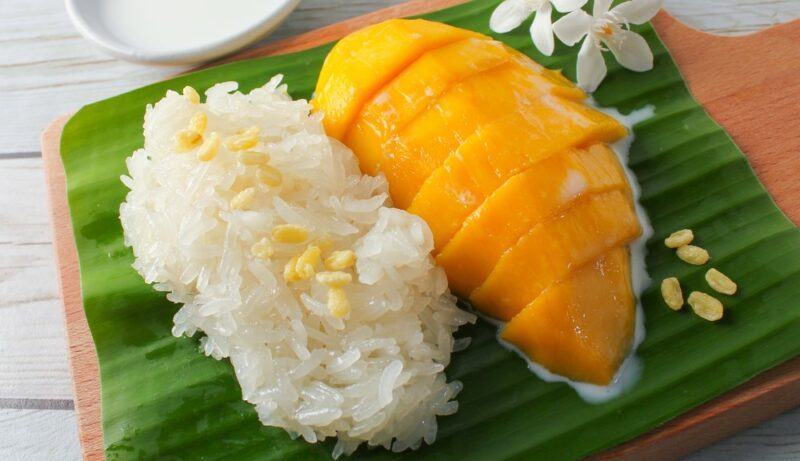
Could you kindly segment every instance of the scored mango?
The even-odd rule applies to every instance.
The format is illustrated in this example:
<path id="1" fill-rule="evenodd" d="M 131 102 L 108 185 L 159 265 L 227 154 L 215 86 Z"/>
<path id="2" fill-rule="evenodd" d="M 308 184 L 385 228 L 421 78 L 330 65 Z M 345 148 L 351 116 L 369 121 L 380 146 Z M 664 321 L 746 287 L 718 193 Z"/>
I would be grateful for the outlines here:
<path id="1" fill-rule="evenodd" d="M 505 251 L 510 248 L 533 227 L 547 219 L 551 215 L 566 208 L 581 197 L 616 190 L 628 190 L 627 179 L 614 152 L 603 144 L 596 144 L 589 148 L 573 150 L 544 160 L 532 168 L 511 178 L 491 195 L 479 208 L 472 213 L 455 235 L 436 257 L 437 262 L 447 273 L 451 290 L 459 296 L 467 297 L 488 277 Z"/>
<path id="2" fill-rule="evenodd" d="M 534 361 L 554 372 L 576 380 L 604 386 L 611 381 L 630 349 L 635 325 L 635 301 L 631 288 L 629 254 L 626 247 L 616 247 L 594 261 L 579 268 L 566 279 L 550 287 L 546 290 L 507 324 L 501 334 L 502 339 L 512 343 Z"/>
<path id="3" fill-rule="evenodd" d="M 323 124 L 329 136 L 342 140 L 347 130 L 365 102 L 377 91 L 426 51 L 472 36 L 481 36 L 474 32 L 439 23 L 421 20 L 389 20 L 360 30 L 342 39 L 331 51 L 326 58 L 318 80 L 312 105 L 325 114 Z"/>
<path id="4" fill-rule="evenodd" d="M 385 173 L 389 182 L 391 196 L 397 207 L 407 208 L 428 177 L 448 159 L 466 140 L 482 127 L 511 114 L 523 113 L 534 118 L 536 109 L 545 99 L 554 119 L 550 124 L 566 123 L 574 117 L 571 106 L 581 104 L 551 95 L 552 86 L 550 81 L 530 71 L 526 66 L 514 59 L 502 65 L 465 79 L 446 92 L 426 111 L 417 117 L 396 135 L 383 144 L 384 161 L 380 164 L 380 170 Z"/>
<path id="5" fill-rule="evenodd" d="M 407 210 L 424 218 L 431 227 L 434 237 L 436 252 L 440 251 L 460 227 L 466 218 L 488 197 L 509 178 L 551 156 L 573 147 L 600 141 L 613 141 L 625 135 L 626 129 L 610 117 L 595 110 L 583 107 L 584 111 L 574 110 L 571 102 L 561 102 L 534 106 L 521 113 L 514 113 L 482 127 L 460 145 L 452 155 L 425 180 Z"/>
<path id="6" fill-rule="evenodd" d="M 325 60 L 312 104 L 322 115 L 326 132 L 351 147 L 365 173 L 386 175 L 393 205 L 421 216 L 432 229 L 435 259 L 446 270 L 451 290 L 488 315 L 508 322 L 502 335 L 538 363 L 569 378 L 599 384 L 608 384 L 630 348 L 636 318 L 626 245 L 641 233 L 626 173 L 608 144 L 627 136 L 627 129 L 615 119 L 585 103 L 586 94 L 557 71 L 545 68 L 519 52 L 483 35 L 424 20 L 393 20 L 361 30 L 340 41 Z"/>
<path id="7" fill-rule="evenodd" d="M 565 278 L 571 270 L 588 262 L 611 248 L 626 244 L 640 235 L 641 229 L 628 193 L 621 191 L 612 191 L 583 198 L 564 212 L 547 221 L 538 224 L 504 253 L 486 280 L 470 294 L 470 299 L 477 308 L 496 318 L 508 321 L 552 284 Z"/>
<path id="8" fill-rule="evenodd" d="M 442 93 L 465 78 L 495 67 L 508 61 L 511 56 L 507 48 L 498 42 L 487 39 L 471 37 L 427 52 L 410 65 L 366 103 L 345 136 L 345 143 L 358 155 L 362 171 L 368 174 L 377 174 L 383 159 L 383 143 L 405 127 L 408 123 L 434 103 Z"/>

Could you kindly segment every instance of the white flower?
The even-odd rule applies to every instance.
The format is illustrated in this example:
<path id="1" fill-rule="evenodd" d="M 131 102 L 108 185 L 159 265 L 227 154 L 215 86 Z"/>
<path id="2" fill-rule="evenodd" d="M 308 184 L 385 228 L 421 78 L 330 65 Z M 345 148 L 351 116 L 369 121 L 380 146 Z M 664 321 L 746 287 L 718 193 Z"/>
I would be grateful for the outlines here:
<path id="1" fill-rule="evenodd" d="M 554 48 L 553 27 L 551 17 L 553 5 L 560 13 L 570 12 L 582 7 L 588 0 L 504 0 L 494 11 L 490 19 L 490 28 L 496 33 L 506 33 L 516 28 L 532 14 L 536 13 L 530 29 L 533 42 L 540 52 L 548 56 L 552 54 Z"/>
<path id="2" fill-rule="evenodd" d="M 607 70 L 602 51 L 610 50 L 620 64 L 628 69 L 639 72 L 650 70 L 653 66 L 653 56 L 645 39 L 638 34 L 628 29 L 628 24 L 642 24 L 650 20 L 662 6 L 664 0 L 629 0 L 610 9 L 612 0 L 594 0 L 593 16 L 581 10 L 571 12 L 557 21 L 553 26 L 556 36 L 564 43 L 571 46 L 586 37 L 579 51 L 577 63 L 577 82 L 585 91 L 594 91 L 606 76 Z"/>

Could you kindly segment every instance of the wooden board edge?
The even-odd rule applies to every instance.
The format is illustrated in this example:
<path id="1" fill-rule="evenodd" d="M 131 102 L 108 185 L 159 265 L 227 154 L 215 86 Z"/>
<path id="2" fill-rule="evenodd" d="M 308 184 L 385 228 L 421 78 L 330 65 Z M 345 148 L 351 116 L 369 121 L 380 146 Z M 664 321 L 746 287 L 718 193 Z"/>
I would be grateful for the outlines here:
<path id="1" fill-rule="evenodd" d="M 796 225 L 800 225 L 800 182 L 786 172 L 800 171 L 800 112 L 800 80 L 796 77 L 800 69 L 800 47 L 795 46 L 800 40 L 800 18 L 744 35 L 724 36 L 711 34 L 691 28 L 663 10 L 652 21 L 653 26 L 677 65 L 692 95 L 715 121 L 721 125 L 745 154 L 751 167 L 783 213 Z"/>
<path id="2" fill-rule="evenodd" d="M 590 458 L 595 461 L 604 460 L 621 460 L 632 461 L 645 459 L 649 461 L 666 461 L 675 460 L 794 408 L 800 405 L 800 357 L 796 357 L 758 375 L 749 381 L 730 391 L 673 419 L 645 434 Z"/>
<path id="3" fill-rule="evenodd" d="M 63 303 L 69 357 L 72 376 L 79 437 L 85 460 L 96 461 L 105 459 L 101 412 L 100 383 L 97 353 L 85 315 L 82 297 L 79 264 L 67 196 L 65 173 L 60 153 L 60 142 L 62 131 L 70 116 L 66 115 L 54 120 L 43 132 L 41 137 L 42 155 L 53 228 L 55 258 L 58 271 L 58 281 Z"/>

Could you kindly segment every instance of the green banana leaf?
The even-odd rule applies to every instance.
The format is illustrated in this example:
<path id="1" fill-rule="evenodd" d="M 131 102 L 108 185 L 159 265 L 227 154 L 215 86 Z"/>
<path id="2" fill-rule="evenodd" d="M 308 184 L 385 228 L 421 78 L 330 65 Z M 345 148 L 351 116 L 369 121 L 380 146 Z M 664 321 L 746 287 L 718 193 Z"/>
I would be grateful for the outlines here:
<path id="1" fill-rule="evenodd" d="M 494 328 L 483 321 L 458 333 L 474 337 L 471 347 L 455 355 L 446 375 L 464 382 L 458 414 L 441 418 L 438 442 L 413 453 L 393 454 L 381 449 L 359 449 L 355 459 L 431 459 L 440 460 L 573 459 L 606 449 L 641 434 L 800 353 L 800 232 L 778 209 L 755 176 L 743 154 L 690 95 L 672 59 L 650 25 L 634 28 L 646 38 L 655 53 L 655 70 L 641 74 L 628 72 L 609 60 L 609 76 L 595 94 L 597 103 L 627 112 L 651 104 L 656 116 L 637 125 L 629 162 L 641 182 L 642 200 L 656 231 L 648 245 L 647 267 L 654 281 L 677 275 L 688 289 L 704 289 L 703 268 L 683 264 L 660 241 L 674 229 L 693 228 L 701 245 L 710 250 L 715 265 L 740 283 L 740 293 L 724 298 L 726 317 L 712 324 L 686 311 L 675 313 L 664 306 L 656 283 L 642 296 L 648 335 L 638 351 L 643 363 L 643 376 L 632 390 L 604 404 L 587 404 L 564 384 L 543 382 L 528 371 L 521 359 L 497 345 Z M 282 73 L 294 98 L 309 98 L 322 62 L 331 44 L 299 53 L 230 64 L 182 76 L 84 107 L 65 127 L 61 148 L 68 181 L 68 195 L 79 256 L 84 305 L 99 357 L 102 387 L 102 411 L 106 452 L 108 459 L 304 460 L 329 459 L 333 442 L 312 445 L 289 437 L 283 430 L 261 426 L 252 407 L 244 402 L 228 361 L 215 361 L 200 354 L 196 340 L 171 336 L 172 317 L 177 308 L 144 282 L 131 267 L 132 254 L 124 245 L 117 211 L 127 192 L 118 178 L 125 172 L 124 158 L 143 144 L 142 123 L 145 105 L 161 98 L 166 90 L 190 84 L 201 90 L 221 81 L 236 80 L 244 91 L 262 85 L 271 74 Z M 577 48 L 558 47 L 552 57 L 541 56 L 532 48 L 526 26 L 498 38 L 552 68 L 561 68 L 573 80 Z M 469 3 L 423 17 L 487 33 L 488 18 L 497 1 Z"/>

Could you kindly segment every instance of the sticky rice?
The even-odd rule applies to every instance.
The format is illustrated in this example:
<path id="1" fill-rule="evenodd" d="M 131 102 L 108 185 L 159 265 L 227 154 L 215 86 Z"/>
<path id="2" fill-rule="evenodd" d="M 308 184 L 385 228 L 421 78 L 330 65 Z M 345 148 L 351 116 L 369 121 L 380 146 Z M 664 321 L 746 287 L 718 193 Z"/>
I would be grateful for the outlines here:
<path id="1" fill-rule="evenodd" d="M 457 308 L 443 271 L 432 262 L 432 235 L 424 220 L 390 206 L 385 178 L 362 175 L 352 152 L 325 134 L 319 117 L 305 100 L 292 100 L 279 76 L 246 95 L 236 91 L 237 83 L 229 82 L 211 87 L 203 104 L 189 94 L 170 93 L 145 112 L 144 145 L 127 159 L 128 174 L 120 179 L 130 190 L 119 211 L 126 242 L 135 255 L 134 269 L 180 307 L 174 317 L 174 336 L 199 336 L 203 353 L 216 359 L 230 358 L 245 400 L 254 405 L 262 424 L 279 427 L 312 443 L 337 436 L 334 456 L 352 453 L 362 442 L 396 451 L 416 448 L 437 438 L 437 416 L 456 413 L 460 382 L 447 382 L 444 370 L 454 349 L 466 346 L 466 340 L 453 341 L 456 328 L 474 320 L 474 316 Z M 317 280 L 319 272 L 351 274 L 352 282 L 336 289 Z M 308 234 L 299 242 L 272 234 L 287 224 Z M 192 126 L 201 137 L 182 146 L 175 135 Z M 233 142 L 256 132 L 256 145 Z M 355 263 L 349 267 L 346 255 L 355 255 Z M 195 114 L 205 113 L 201 125 Z M 297 264 L 307 254 L 307 265 Z"/>

